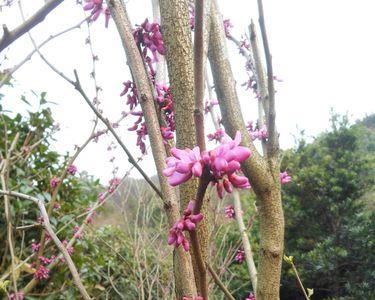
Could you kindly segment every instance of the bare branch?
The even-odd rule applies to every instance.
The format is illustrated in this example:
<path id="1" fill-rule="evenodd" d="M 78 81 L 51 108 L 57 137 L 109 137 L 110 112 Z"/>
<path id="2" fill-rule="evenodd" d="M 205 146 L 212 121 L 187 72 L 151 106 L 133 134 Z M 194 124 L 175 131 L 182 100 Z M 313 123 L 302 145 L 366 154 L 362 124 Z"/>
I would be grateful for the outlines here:
<path id="1" fill-rule="evenodd" d="M 63 0 L 48 0 L 42 8 L 41 8 L 27 20 L 19 26 L 10 32 L 4 23 L 3 28 L 4 33 L 0 41 L 0 52 L 3 50 L 20 37 L 24 34 L 43 21 L 47 15 L 63 2 Z"/>
<path id="2" fill-rule="evenodd" d="M 261 31 L 264 50 L 266 59 L 267 71 L 268 93 L 269 110 L 268 113 L 268 121 L 267 128 L 269 136 L 267 146 L 269 155 L 273 157 L 278 156 L 278 134 L 276 130 L 275 117 L 276 119 L 275 102 L 275 96 L 274 81 L 272 61 L 272 56 L 270 52 L 269 46 L 265 24 L 262 0 L 258 0 L 259 22 Z"/>
<path id="3" fill-rule="evenodd" d="M 12 68 L 6 71 L 5 72 L 4 76 L 0 82 L 0 88 L 7 82 L 16 71 L 28 61 L 30 60 L 33 55 L 37 52 L 37 49 L 39 49 L 52 40 L 64 34 L 80 27 L 84 22 L 88 20 L 88 17 L 81 21 L 77 24 L 66 29 L 55 34 L 50 36 L 41 43 L 28 54 L 25 58 Z"/>
<path id="4" fill-rule="evenodd" d="M 230 293 L 223 283 L 220 279 L 218 275 L 211 266 L 207 263 L 206 264 L 207 268 L 209 271 L 213 279 L 218 286 L 224 293 L 227 298 L 227 299 L 231 300 L 235 300 L 235 299 Z"/>

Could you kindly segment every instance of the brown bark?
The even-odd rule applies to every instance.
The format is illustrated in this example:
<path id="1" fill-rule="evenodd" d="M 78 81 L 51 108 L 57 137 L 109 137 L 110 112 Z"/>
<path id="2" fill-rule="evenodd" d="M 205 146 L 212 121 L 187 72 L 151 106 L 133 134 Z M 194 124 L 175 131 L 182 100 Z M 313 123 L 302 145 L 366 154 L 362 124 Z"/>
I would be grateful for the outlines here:
<path id="1" fill-rule="evenodd" d="M 161 22 L 164 43 L 166 48 L 166 56 L 171 89 L 174 105 L 174 111 L 176 126 L 176 146 L 179 148 L 193 148 L 197 144 L 194 119 L 194 84 L 193 61 L 193 49 L 191 37 L 191 31 L 189 23 L 188 5 L 188 1 L 184 0 L 160 0 Z M 207 260 L 209 234 L 208 227 L 208 208 L 207 201 L 205 201 L 201 212 L 206 216 L 198 226 L 198 234 L 201 252 L 204 260 Z M 181 209 L 185 208 L 190 200 L 194 199 L 198 184 L 197 179 L 193 179 L 184 184 L 180 185 L 180 191 Z M 194 259 L 195 254 L 193 250 L 193 266 L 198 290 L 200 290 L 199 282 L 197 279 L 201 276 L 197 262 Z"/>
<path id="2" fill-rule="evenodd" d="M 116 1 L 112 0 L 107 2 L 114 20 L 117 26 L 136 85 L 140 94 L 140 101 L 144 115 L 156 166 L 164 202 L 164 207 L 166 211 L 170 228 L 180 217 L 178 198 L 176 191 L 168 184 L 166 177 L 162 175 L 162 170 L 166 168 L 165 158 L 167 157 L 166 152 L 161 136 L 157 115 L 155 110 L 153 94 L 144 65 L 131 31 L 131 26 L 126 13 L 125 8 L 121 0 Z M 174 260 L 176 264 L 175 269 L 176 290 L 178 299 L 180 299 L 184 296 L 195 297 L 196 293 L 196 289 L 194 283 L 194 277 L 191 266 L 190 254 L 185 252 L 180 246 L 175 252 Z"/>
<path id="3" fill-rule="evenodd" d="M 242 168 L 245 174 L 248 178 L 256 194 L 259 201 L 260 243 L 260 248 L 258 268 L 258 279 L 256 295 L 258 300 L 270 299 L 279 299 L 279 290 L 283 249 L 284 229 L 284 220 L 281 199 L 279 175 L 279 164 L 277 153 L 273 152 L 271 156 L 266 160 L 258 153 L 248 135 L 242 115 L 235 86 L 235 82 L 227 54 L 226 43 L 222 19 L 216 1 L 213 0 L 211 10 L 211 29 L 209 51 L 209 58 L 213 75 L 215 87 L 218 98 L 223 119 L 224 126 L 228 134 L 233 137 L 238 129 L 242 134 L 242 145 L 249 147 L 252 151 L 252 156 L 242 164 Z"/>

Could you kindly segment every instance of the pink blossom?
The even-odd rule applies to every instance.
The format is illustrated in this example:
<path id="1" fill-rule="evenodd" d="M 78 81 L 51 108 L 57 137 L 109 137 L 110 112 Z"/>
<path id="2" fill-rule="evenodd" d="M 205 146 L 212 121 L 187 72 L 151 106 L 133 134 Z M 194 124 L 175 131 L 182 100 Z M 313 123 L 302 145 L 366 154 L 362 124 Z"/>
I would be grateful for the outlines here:
<path id="1" fill-rule="evenodd" d="M 210 141 L 216 140 L 214 141 L 219 142 L 220 142 L 222 137 L 224 137 L 225 133 L 226 132 L 222 129 L 218 129 L 217 131 L 212 134 L 208 134 L 207 137 L 209 140 Z"/>
<path id="2" fill-rule="evenodd" d="M 194 215 L 192 213 L 194 207 L 195 201 L 190 201 L 187 207 L 184 212 L 183 217 L 177 222 L 174 225 L 169 231 L 168 242 L 169 245 L 175 244 L 176 248 L 182 245 L 185 251 L 189 251 L 190 246 L 188 241 L 184 235 L 182 231 L 194 231 L 198 222 L 199 222 L 203 219 L 203 215 L 201 213 Z"/>
<path id="3" fill-rule="evenodd" d="M 133 33 L 135 40 L 140 46 L 143 54 L 146 59 L 147 53 L 150 50 L 153 57 L 153 61 L 156 62 L 158 61 L 157 54 L 163 55 L 165 54 L 165 50 L 162 35 L 160 30 L 160 26 L 157 22 L 151 23 L 146 19 Z"/>
<path id="4" fill-rule="evenodd" d="M 58 210 L 61 208 L 61 207 L 60 203 L 56 202 L 53 204 L 53 209 Z"/>
<path id="5" fill-rule="evenodd" d="M 109 192 L 111 194 L 113 193 L 121 182 L 121 180 L 119 178 L 115 177 L 113 178 L 109 181 L 108 193 Z"/>
<path id="6" fill-rule="evenodd" d="M 46 242 L 52 240 L 52 239 L 48 232 L 46 232 L 45 236 L 45 240 Z"/>
<path id="7" fill-rule="evenodd" d="M 105 15 L 105 25 L 106 29 L 108 27 L 108 23 L 111 15 L 109 10 L 108 8 L 104 8 L 103 4 L 103 0 L 84 0 L 88 3 L 82 8 L 86 11 L 89 11 L 90 9 L 91 13 L 90 20 L 92 21 L 96 21 L 99 17 L 101 13 L 104 13 Z"/>
<path id="8" fill-rule="evenodd" d="M 16 292 L 18 293 L 14 293 L 10 294 L 8 299 L 11 300 L 24 300 L 24 293 L 22 292 Z"/>
<path id="9" fill-rule="evenodd" d="M 83 237 L 83 231 L 80 231 L 80 227 L 78 226 L 74 226 L 74 238 L 78 239 L 82 239 Z"/>
<path id="10" fill-rule="evenodd" d="M 246 298 L 245 300 L 256 300 L 256 298 L 254 294 L 254 293 L 251 292 Z"/>
<path id="11" fill-rule="evenodd" d="M 242 263 L 245 259 L 245 253 L 243 249 L 239 249 L 238 248 L 237 253 L 235 257 L 235 261 L 239 263 Z"/>
<path id="12" fill-rule="evenodd" d="M 50 258 L 45 257 L 43 256 L 39 256 L 39 260 L 45 265 L 47 265 L 51 263 L 55 258 L 55 256 L 53 256 Z"/>
<path id="13" fill-rule="evenodd" d="M 252 121 L 249 121 L 247 127 L 249 134 L 252 140 L 257 140 L 255 139 L 264 140 L 268 138 L 268 133 L 267 128 L 264 124 L 260 129 L 257 127 L 254 128 L 253 123 Z"/>
<path id="14" fill-rule="evenodd" d="M 221 143 L 218 147 L 213 150 L 204 152 L 200 154 L 199 147 L 196 147 L 192 150 L 187 147 L 184 151 L 173 147 L 171 150 L 172 157 L 168 157 L 166 162 L 168 167 L 163 171 L 164 176 L 168 177 L 169 185 L 176 186 L 187 181 L 193 176 L 200 177 L 205 166 L 208 167 L 211 179 L 211 183 L 216 186 L 219 197 L 223 198 L 224 188 L 229 194 L 232 190 L 232 186 L 238 188 L 250 188 L 249 180 L 246 177 L 236 174 L 241 169 L 240 162 L 244 161 L 251 155 L 251 151 L 247 148 L 239 145 L 241 141 L 241 135 L 238 131 L 233 141 L 227 134 L 222 138 Z"/>
<path id="15" fill-rule="evenodd" d="M 32 251 L 32 252 L 36 252 L 39 251 L 40 245 L 39 243 L 32 243 L 31 247 Z"/>
<path id="16" fill-rule="evenodd" d="M 50 270 L 42 265 L 40 265 L 38 269 L 34 272 L 34 278 L 39 280 L 48 279 L 49 277 L 49 272 Z"/>
<path id="17" fill-rule="evenodd" d="M 68 169 L 67 167 L 67 172 L 71 175 L 75 175 L 75 174 L 77 171 L 77 167 L 74 165 L 69 165 Z"/>
<path id="18" fill-rule="evenodd" d="M 100 192 L 98 195 L 98 199 L 99 203 L 101 203 L 105 201 L 106 197 L 105 193 L 104 192 Z"/>
<path id="19" fill-rule="evenodd" d="M 50 185 L 52 188 L 56 188 L 59 183 L 60 183 L 60 179 L 56 177 L 53 177 L 50 181 Z"/>
<path id="20" fill-rule="evenodd" d="M 292 179 L 291 176 L 288 175 L 287 171 L 283 171 L 285 172 L 280 173 L 280 180 L 281 184 L 286 184 L 290 182 L 291 182 Z"/>
<path id="21" fill-rule="evenodd" d="M 74 252 L 74 248 L 73 246 L 69 246 L 68 243 L 68 242 L 69 241 L 65 240 L 64 239 L 63 244 L 65 247 L 69 255 L 72 255 Z"/>
<path id="22" fill-rule="evenodd" d="M 227 19 L 223 21 L 224 29 L 226 36 L 229 37 L 230 35 L 229 29 L 234 27 L 233 26 L 231 23 L 230 19 Z"/>
<path id="23" fill-rule="evenodd" d="M 235 212 L 234 207 L 233 205 L 229 205 L 224 208 L 225 213 L 225 217 L 228 218 L 232 218 L 232 220 L 235 216 Z"/>
<path id="24" fill-rule="evenodd" d="M 172 157 L 168 157 L 166 162 L 168 167 L 163 171 L 164 176 L 168 177 L 168 181 L 171 186 L 176 186 L 189 180 L 192 176 L 199 177 L 202 175 L 202 170 L 203 166 L 201 160 L 200 150 L 198 146 L 192 150 L 188 148 L 181 150 L 174 147 L 171 150 Z"/>

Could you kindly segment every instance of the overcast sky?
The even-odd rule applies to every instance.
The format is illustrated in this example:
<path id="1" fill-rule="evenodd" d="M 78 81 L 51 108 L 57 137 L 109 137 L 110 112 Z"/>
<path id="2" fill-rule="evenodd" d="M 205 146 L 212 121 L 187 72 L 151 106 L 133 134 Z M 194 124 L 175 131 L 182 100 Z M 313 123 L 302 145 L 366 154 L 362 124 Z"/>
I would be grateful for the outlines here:
<path id="1" fill-rule="evenodd" d="M 297 128 L 304 129 L 309 136 L 315 136 L 329 127 L 329 111 L 331 107 L 338 113 L 348 113 L 352 121 L 374 112 L 375 28 L 375 0 L 264 0 L 266 21 L 274 64 L 274 73 L 284 81 L 277 84 L 277 121 L 282 148 L 292 147 Z M 21 94 L 27 94 L 30 101 L 36 104 L 38 99 L 33 100 L 31 90 L 37 93 L 47 91 L 47 99 L 57 103 L 51 106 L 55 120 L 62 126 L 53 147 L 60 152 L 72 151 L 75 144 L 81 144 L 90 133 L 93 115 L 78 93 L 66 82 L 54 73 L 36 55 L 14 74 L 15 89 L 2 88 L 0 92 L 6 95 L 2 106 L 14 112 L 24 112 L 29 108 L 18 100 Z M 100 95 L 104 112 L 109 119 L 116 120 L 126 108 L 124 99 L 119 98 L 123 82 L 130 79 L 125 57 L 114 23 L 110 22 L 109 29 L 104 29 L 104 16 L 91 26 L 94 53 L 100 58 L 97 64 L 97 83 L 103 90 Z M 50 42 L 42 51 L 53 64 L 71 78 L 72 70 L 77 69 L 87 93 L 93 98 L 94 87 L 89 75 L 91 68 L 90 50 L 85 43 L 87 35 L 87 25 Z M 110 152 L 106 150 L 113 138 L 105 137 L 97 144 L 91 143 L 77 162 L 79 168 L 99 177 L 105 182 L 110 178 L 113 166 L 120 166 L 119 177 L 129 168 L 125 155 L 118 149 Z M 85 17 L 81 8 L 72 0 L 65 0 L 43 23 L 31 31 L 38 44 L 49 36 L 77 23 Z M 218 0 L 224 19 L 229 18 L 234 26 L 231 31 L 238 39 L 244 34 L 251 19 L 257 20 L 256 0 Z M 256 119 L 256 101 L 241 85 L 246 79 L 243 59 L 233 45 L 229 44 L 229 53 L 232 59 L 232 67 L 236 76 L 238 90 L 246 121 Z M 0 70 L 11 67 L 19 62 L 34 48 L 26 34 L 0 54 Z M 127 0 L 127 6 L 132 22 L 139 24 L 147 17 L 152 18 L 150 0 Z M 0 24 L 6 23 L 9 29 L 15 28 L 22 20 L 16 3 L 12 8 L 0 11 Z M 137 157 L 141 154 L 135 146 L 135 135 L 126 129 L 135 121 L 133 117 L 122 122 L 118 132 Z M 31 15 L 44 1 L 23 1 L 25 15 Z M 142 162 L 149 175 L 155 173 L 151 157 Z M 112 156 L 116 157 L 114 165 L 109 162 Z M 132 176 L 140 177 L 134 170 Z"/>

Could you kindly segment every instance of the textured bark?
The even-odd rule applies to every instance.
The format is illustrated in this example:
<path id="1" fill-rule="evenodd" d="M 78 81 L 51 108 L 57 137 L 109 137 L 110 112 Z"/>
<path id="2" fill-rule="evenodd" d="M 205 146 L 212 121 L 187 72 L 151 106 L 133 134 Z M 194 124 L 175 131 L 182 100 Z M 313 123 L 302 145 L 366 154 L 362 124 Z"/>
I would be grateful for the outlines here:
<path id="1" fill-rule="evenodd" d="M 128 19 L 125 7 L 121 0 L 116 1 L 112 0 L 107 2 L 111 11 L 112 16 L 116 24 L 126 53 L 127 59 L 140 95 L 140 102 L 145 119 L 159 180 L 164 202 L 164 207 L 166 211 L 170 228 L 180 218 L 178 196 L 176 192 L 168 183 L 165 176 L 162 175 L 162 170 L 166 168 L 166 151 L 161 136 L 157 115 L 155 110 L 153 92 L 151 88 L 149 79 L 145 69 L 144 64 L 139 52 L 131 31 L 131 25 Z M 197 293 L 194 283 L 194 277 L 189 253 L 184 252 L 181 246 L 175 252 L 174 260 L 175 264 L 175 274 L 177 298 L 180 299 L 184 296 L 194 297 Z"/>
<path id="2" fill-rule="evenodd" d="M 179 148 L 193 148 L 197 142 L 195 134 L 194 111 L 194 85 L 193 62 L 193 51 L 190 24 L 189 26 L 188 1 L 184 0 L 160 0 L 161 22 L 164 43 L 166 48 L 166 56 L 171 89 L 174 105 L 174 112 L 176 124 L 176 146 Z M 204 201 L 202 212 L 206 217 L 198 226 L 198 233 L 201 251 L 204 260 L 207 260 L 209 234 L 208 227 L 208 201 Z M 197 180 L 193 179 L 184 184 L 180 185 L 180 191 L 181 209 L 184 209 L 190 200 L 194 199 L 198 184 Z M 193 264 L 198 290 L 201 290 L 197 279 L 200 275 L 198 271 L 198 266 L 194 258 L 194 253 L 192 254 Z"/>
<path id="3" fill-rule="evenodd" d="M 222 19 L 216 1 L 213 0 L 211 10 L 211 25 L 209 50 L 208 54 L 211 66 L 216 91 L 218 98 L 223 119 L 224 126 L 228 134 L 233 137 L 238 129 L 242 134 L 242 145 L 250 148 L 253 152 L 251 157 L 241 165 L 245 174 L 248 178 L 256 194 L 259 201 L 260 243 L 260 248 L 258 270 L 258 279 L 256 296 L 258 300 L 270 299 L 279 299 L 279 290 L 283 249 L 284 229 L 284 220 L 281 199 L 279 175 L 279 164 L 277 152 L 266 160 L 258 153 L 248 135 L 242 115 L 238 99 L 233 75 L 227 54 L 226 43 Z"/>

